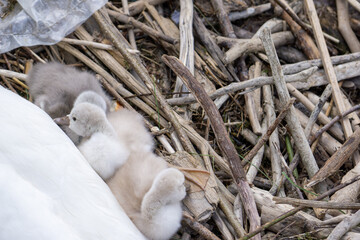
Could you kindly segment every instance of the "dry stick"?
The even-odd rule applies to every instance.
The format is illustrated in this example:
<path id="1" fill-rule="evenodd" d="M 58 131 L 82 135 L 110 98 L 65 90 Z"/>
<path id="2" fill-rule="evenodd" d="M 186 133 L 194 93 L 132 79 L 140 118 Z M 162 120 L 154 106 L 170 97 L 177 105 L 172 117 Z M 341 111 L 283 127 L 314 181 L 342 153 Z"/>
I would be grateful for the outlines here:
<path id="1" fill-rule="evenodd" d="M 92 47 L 105 50 L 115 50 L 115 48 L 111 45 L 100 43 L 90 41 L 82 40 L 68 38 L 64 38 L 60 41 L 62 42 L 69 43 L 73 45 L 77 45 L 86 46 Z"/>
<path id="2" fill-rule="evenodd" d="M 305 0 L 305 4 L 307 9 L 307 13 L 314 31 L 315 39 L 316 37 L 317 44 L 320 50 L 322 62 L 323 62 L 325 72 L 328 80 L 332 86 L 333 95 L 337 108 L 340 113 L 344 112 L 346 110 L 341 93 L 337 80 L 337 78 L 332 64 L 331 63 L 330 57 L 324 37 L 322 33 L 321 26 L 317 15 L 315 6 L 313 0 Z M 342 122 L 343 130 L 344 128 L 345 138 L 348 138 L 352 133 L 352 129 L 348 118 L 344 118 Z"/>
<path id="3" fill-rule="evenodd" d="M 239 190 L 240 196 L 250 222 L 250 229 L 253 230 L 260 226 L 260 218 L 258 214 L 253 195 L 249 185 L 246 181 L 246 176 L 237 152 L 229 137 L 221 116 L 213 101 L 209 98 L 202 86 L 182 64 L 174 57 L 163 55 L 162 59 L 184 82 L 198 100 L 206 112 L 211 124 L 220 148 L 228 161 L 230 165 L 233 176 Z M 256 239 L 262 239 L 259 234 Z"/>
<path id="4" fill-rule="evenodd" d="M 302 206 L 315 208 L 334 209 L 355 210 L 360 209 L 360 203 L 352 203 L 350 202 L 346 203 L 319 201 L 311 200 L 299 199 L 284 197 L 286 198 L 278 197 L 273 197 L 273 199 L 276 203 L 277 204 L 286 204 Z"/>
<path id="5" fill-rule="evenodd" d="M 219 48 L 214 39 L 213 39 L 203 23 L 201 19 L 195 11 L 194 14 L 194 29 L 196 32 L 200 40 L 206 48 L 209 53 L 218 65 L 222 72 L 227 76 L 229 81 L 231 82 L 235 81 L 239 82 L 239 80 L 237 76 L 234 71 L 234 69 L 231 64 L 227 67 L 226 67 L 223 61 L 224 55 L 221 49 Z"/>
<path id="6" fill-rule="evenodd" d="M 222 240 L 219 238 L 215 235 L 209 230 L 201 224 L 194 219 L 189 213 L 185 212 L 183 212 L 183 217 L 182 221 L 184 222 L 190 227 L 206 239 L 211 240 Z"/>
<path id="7" fill-rule="evenodd" d="M 346 0 L 336 0 L 337 13 L 338 19 L 338 28 L 341 34 L 345 40 L 351 51 L 352 52 L 360 52 L 360 43 L 352 29 L 350 25 L 349 15 L 348 10 L 348 4 Z"/>
<path id="8" fill-rule="evenodd" d="M 306 185 L 310 187 L 324 180 L 328 177 L 335 173 L 348 159 L 352 154 L 358 148 L 360 141 L 360 128 L 358 128 L 347 140 L 339 150 L 328 159 L 323 167 L 311 178 L 309 183 Z"/>
<path id="9" fill-rule="evenodd" d="M 242 163 L 243 165 L 250 162 L 253 157 L 255 156 L 258 151 L 268 140 L 273 131 L 274 131 L 279 124 L 284 118 L 286 116 L 287 112 L 291 107 L 295 100 L 294 98 L 290 99 L 289 100 L 283 108 L 280 113 L 272 124 L 269 126 L 267 131 L 266 132 L 259 140 L 256 144 L 251 150 L 245 157 L 242 161 Z"/>
<path id="10" fill-rule="evenodd" d="M 345 234 L 350 230 L 355 227 L 360 223 L 360 211 L 357 211 L 354 215 L 350 216 L 345 219 L 335 227 L 331 233 L 328 237 L 327 240 L 339 240 Z"/>
<path id="11" fill-rule="evenodd" d="M 221 0 L 211 0 L 211 3 L 216 13 L 217 17 L 218 18 L 220 27 L 224 35 L 231 38 L 236 38 L 236 37 L 227 12 L 226 12 L 224 8 L 223 1 Z"/>
<path id="12" fill-rule="evenodd" d="M 113 44 L 130 64 L 134 69 L 140 78 L 147 86 L 149 90 L 157 99 L 161 108 L 173 125 L 177 134 L 181 141 L 184 146 L 185 150 L 190 153 L 194 153 L 196 152 L 194 148 L 184 130 L 181 126 L 177 118 L 174 114 L 172 109 L 167 103 L 157 87 L 150 77 L 146 69 L 142 63 L 138 61 L 138 59 L 128 52 L 126 44 L 124 42 L 126 41 L 121 34 L 116 34 L 111 30 L 115 28 L 111 23 L 108 23 L 102 15 L 105 14 L 104 10 L 100 10 L 94 13 L 94 16 L 99 25 L 101 26 L 105 33 L 110 39 L 113 43 Z"/>
<path id="13" fill-rule="evenodd" d="M 271 9 L 271 3 L 267 3 L 263 4 L 251 7 L 248 7 L 246 10 L 238 12 L 233 12 L 229 13 L 229 17 L 230 21 L 235 21 L 241 19 L 248 18 L 252 16 L 258 15 L 262 13 Z"/>
<path id="14" fill-rule="evenodd" d="M 218 89 L 208 96 L 212 99 L 214 99 L 221 96 L 226 94 L 235 92 L 244 89 L 249 88 L 260 87 L 265 85 L 274 83 L 273 77 L 258 77 L 242 82 L 232 83 L 224 87 Z M 293 82 L 304 81 L 310 77 L 317 69 L 317 67 L 313 67 L 296 74 L 283 76 L 287 83 Z M 174 105 L 191 104 L 196 102 L 195 96 L 188 96 L 190 97 L 185 97 L 168 99 L 167 101 L 170 105 Z"/>
<path id="15" fill-rule="evenodd" d="M 283 11 L 282 15 L 283 19 L 287 22 L 296 38 L 297 38 L 300 46 L 306 56 L 310 59 L 316 59 L 320 58 L 320 54 L 318 49 L 315 44 L 312 38 L 291 18 L 290 15 Z"/>
<path id="16" fill-rule="evenodd" d="M 283 1 L 285 0 L 275 0 L 275 1 L 290 17 L 299 25 L 305 30 L 309 33 L 312 33 L 311 29 L 307 26 L 305 24 L 296 14 L 286 2 Z"/>
<path id="17" fill-rule="evenodd" d="M 180 49 L 179 58 L 184 65 L 188 68 L 194 76 L 194 48 L 193 25 L 193 4 L 192 0 L 180 0 L 180 8 L 181 6 L 180 15 L 179 25 L 180 37 Z M 175 84 L 174 92 L 188 92 L 187 88 L 186 88 L 179 77 L 177 77 Z M 178 97 L 178 95 L 174 95 L 174 97 Z"/>
<path id="18" fill-rule="evenodd" d="M 224 61 L 227 63 L 231 63 L 241 56 L 245 54 L 246 53 L 254 52 L 263 51 L 264 49 L 259 38 L 252 38 L 251 40 L 243 41 L 240 42 L 233 45 L 225 54 L 225 56 Z M 284 31 L 286 32 L 281 32 L 272 34 L 274 41 L 275 46 L 277 47 L 289 44 L 294 42 L 294 38 L 293 34 L 289 31 Z"/>
<path id="19" fill-rule="evenodd" d="M 5 77 L 12 78 L 16 78 L 18 79 L 26 82 L 27 78 L 27 75 L 26 74 L 18 73 L 13 71 L 2 69 L 0 69 L 0 75 Z"/>
<path id="20" fill-rule="evenodd" d="M 282 164 L 291 180 L 292 181 L 295 183 L 296 183 L 296 180 L 294 176 L 293 177 L 293 172 L 289 167 L 286 162 L 280 150 L 279 145 L 278 145 L 274 143 L 274 147 L 276 150 L 278 155 L 280 156 Z M 294 186 L 295 189 L 297 193 L 301 199 L 305 199 L 304 198 L 299 188 Z"/>
<path id="21" fill-rule="evenodd" d="M 316 59 L 312 60 L 304 61 L 292 64 L 282 65 L 282 67 L 284 74 L 293 74 L 309 68 L 314 66 L 321 67 L 322 63 L 321 59 Z M 348 62 L 355 61 L 360 59 L 360 52 L 356 53 L 354 53 L 331 57 L 331 61 L 333 65 L 343 64 Z"/>
<path id="22" fill-rule="evenodd" d="M 289 114 L 285 117 L 288 124 L 298 150 L 302 159 L 304 165 L 310 177 L 312 177 L 318 171 L 318 167 L 307 140 L 299 121 L 296 115 L 295 108 L 291 106 Z M 273 76 L 275 80 L 275 84 L 279 97 L 280 101 L 283 103 L 288 102 L 290 98 L 289 92 L 287 90 L 286 85 L 282 71 L 281 66 L 277 57 L 276 51 L 271 39 L 270 31 L 266 28 L 263 32 L 263 34 L 261 37 L 267 54 L 269 59 Z"/>
<path id="23" fill-rule="evenodd" d="M 137 49 L 135 38 L 134 31 L 133 29 L 128 29 L 128 33 L 129 41 L 133 49 Z M 129 10 L 128 1 L 126 0 L 122 0 L 122 4 L 124 13 L 127 15 L 129 15 Z"/>
<path id="24" fill-rule="evenodd" d="M 245 236 L 239 239 L 241 240 L 245 240 L 249 239 L 255 235 L 276 224 L 277 223 L 282 221 L 288 217 L 289 217 L 297 213 L 297 212 L 307 208 L 308 207 L 303 206 L 299 206 L 281 215 L 275 219 L 263 225 L 254 231 L 249 233 Z M 325 192 L 314 199 L 315 201 L 321 200 L 331 195 L 337 191 L 359 180 L 360 180 L 360 176 L 358 176 L 333 188 Z"/>
<path id="25" fill-rule="evenodd" d="M 172 44 L 175 44 L 179 41 L 175 39 L 167 35 L 166 35 L 159 31 L 155 30 L 152 28 L 141 22 L 136 20 L 132 17 L 127 16 L 121 13 L 108 9 L 107 8 L 107 12 L 113 17 L 119 21 L 126 24 L 130 24 L 137 28 L 141 30 L 145 33 L 156 38 L 154 39 L 159 38 L 163 40 Z"/>
<path id="26" fill-rule="evenodd" d="M 317 139 L 326 131 L 338 121 L 349 114 L 360 109 L 360 104 L 359 104 L 357 105 L 356 105 L 347 110 L 343 113 L 335 117 L 327 124 L 320 129 L 313 135 L 309 141 L 311 145 L 316 139 Z"/>
<path id="27" fill-rule="evenodd" d="M 157 5 L 165 2 L 168 0 L 148 0 L 146 1 L 136 1 L 132 3 L 129 4 L 129 11 L 131 16 L 133 16 L 141 12 L 145 9 L 145 2 L 146 2 L 151 5 Z M 122 8 L 121 10 L 124 12 L 124 11 Z"/>
<path id="28" fill-rule="evenodd" d="M 276 150 L 273 143 L 274 143 L 279 146 L 280 145 L 279 138 L 279 134 L 277 129 L 275 129 L 273 133 L 271 135 L 269 139 L 269 143 L 271 156 L 271 165 L 273 177 L 272 182 L 272 186 L 270 190 L 269 191 L 272 195 L 276 193 L 278 190 L 280 186 L 282 176 L 281 173 L 281 161 L 280 156 L 282 155 L 277 154 Z M 271 87 L 268 85 L 264 85 L 263 88 L 264 110 L 266 114 L 265 118 L 266 118 L 267 123 L 269 126 L 271 122 L 275 121 L 276 117 L 275 108 L 273 100 L 273 95 Z"/>
<path id="29" fill-rule="evenodd" d="M 349 3 L 350 4 L 358 11 L 360 12 L 360 3 L 356 0 L 347 0 Z"/>

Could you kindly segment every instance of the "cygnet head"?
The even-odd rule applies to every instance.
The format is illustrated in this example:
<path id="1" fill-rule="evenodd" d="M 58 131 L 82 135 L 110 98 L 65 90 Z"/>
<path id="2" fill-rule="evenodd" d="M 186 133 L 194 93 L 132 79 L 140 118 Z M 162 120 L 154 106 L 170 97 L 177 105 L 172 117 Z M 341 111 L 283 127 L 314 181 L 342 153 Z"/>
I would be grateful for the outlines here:
<path id="1" fill-rule="evenodd" d="M 102 96 L 93 91 L 84 91 L 77 97 L 74 103 L 74 107 L 75 106 L 81 103 L 85 103 L 85 102 L 93 104 L 103 109 L 104 112 L 108 111 L 107 110 L 107 106 L 106 102 Z"/>
<path id="2" fill-rule="evenodd" d="M 97 132 L 103 132 L 108 127 L 105 113 L 103 109 L 96 105 L 86 102 L 76 104 L 68 116 L 69 120 L 69 128 L 79 135 L 83 137 L 89 137 L 93 134 Z"/>

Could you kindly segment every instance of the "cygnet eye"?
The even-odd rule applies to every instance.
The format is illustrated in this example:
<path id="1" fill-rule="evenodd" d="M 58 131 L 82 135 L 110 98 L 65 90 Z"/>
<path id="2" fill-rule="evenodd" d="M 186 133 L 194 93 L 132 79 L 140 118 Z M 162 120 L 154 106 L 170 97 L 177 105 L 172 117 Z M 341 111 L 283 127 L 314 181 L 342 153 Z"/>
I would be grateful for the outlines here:
<path id="1" fill-rule="evenodd" d="M 75 121 L 77 120 L 76 117 L 73 117 L 72 120 Z"/>

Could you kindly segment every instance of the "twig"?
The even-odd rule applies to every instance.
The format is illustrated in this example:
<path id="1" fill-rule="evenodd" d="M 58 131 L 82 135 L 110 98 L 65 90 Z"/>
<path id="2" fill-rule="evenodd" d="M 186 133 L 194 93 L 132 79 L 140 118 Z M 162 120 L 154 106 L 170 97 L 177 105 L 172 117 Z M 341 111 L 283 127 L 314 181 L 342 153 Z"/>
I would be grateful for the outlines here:
<path id="1" fill-rule="evenodd" d="M 358 11 L 360 12 L 360 3 L 356 0 L 347 0 L 349 3 L 351 5 Z"/>
<path id="2" fill-rule="evenodd" d="M 217 17 L 219 21 L 219 24 L 221 28 L 224 35 L 231 38 L 236 38 L 236 37 L 227 12 L 226 12 L 224 8 L 223 1 L 221 0 L 211 0 L 212 5 L 214 10 L 215 10 Z"/>
<path id="3" fill-rule="evenodd" d="M 360 128 L 358 128 L 347 140 L 339 150 L 328 159 L 323 167 L 311 178 L 309 183 L 306 185 L 311 187 L 312 186 L 322 181 L 336 172 L 348 159 L 352 154 L 358 147 L 360 142 Z"/>
<path id="4" fill-rule="evenodd" d="M 286 204 L 302 206 L 307 207 L 315 208 L 336 209 L 352 210 L 356 210 L 360 209 L 360 203 L 353 203 L 335 202 L 317 201 L 313 200 L 297 199 L 285 197 L 286 198 L 278 197 L 274 197 L 273 200 L 278 204 Z"/>
<path id="5" fill-rule="evenodd" d="M 317 131 L 309 141 L 310 143 L 311 144 L 325 132 L 338 121 L 349 114 L 360 109 L 360 104 L 358 104 L 347 110 L 343 113 L 335 117 L 327 124 Z"/>
<path id="6" fill-rule="evenodd" d="M 322 33 L 321 26 L 317 15 L 315 6 L 313 0 L 305 0 L 305 4 L 307 9 L 307 13 L 312 25 L 317 43 L 321 53 L 321 57 L 324 67 L 325 72 L 328 80 L 332 86 L 332 90 L 334 99 L 339 112 L 341 113 L 346 110 L 342 97 L 335 72 L 332 64 L 331 63 L 330 57 L 324 37 Z M 345 138 L 348 138 L 352 133 L 350 122 L 348 118 L 343 118 L 342 125 L 344 129 Z"/>
<path id="7" fill-rule="evenodd" d="M 327 239 L 330 240 L 338 240 L 351 229 L 358 225 L 360 222 L 360 211 L 357 211 L 355 214 L 346 218 L 340 223 L 336 226 L 328 237 Z"/>
<path id="8" fill-rule="evenodd" d="M 323 66 L 322 63 L 321 59 L 316 59 L 314 60 L 310 60 L 296 63 L 292 64 L 282 65 L 282 67 L 284 74 L 293 74 L 309 68 L 315 66 L 319 67 L 319 68 Z M 331 57 L 331 61 L 333 65 L 343 64 L 343 63 L 355 61 L 360 59 L 360 52 L 356 53 L 355 53 Z"/>
<path id="9" fill-rule="evenodd" d="M 229 17 L 230 21 L 236 21 L 236 20 L 248 18 L 253 16 L 258 15 L 262 13 L 271 9 L 271 3 L 267 3 L 256 6 L 247 8 L 246 10 L 238 12 L 233 12 L 229 13 Z"/>
<path id="10" fill-rule="evenodd" d="M 224 61 L 227 63 L 231 63 L 237 59 L 238 58 L 246 53 L 262 51 L 264 50 L 263 46 L 260 39 L 258 38 L 252 38 L 251 40 L 245 41 L 247 42 L 242 41 L 239 43 L 233 45 L 225 54 Z M 273 40 L 276 47 L 292 43 L 295 39 L 293 35 L 290 31 L 285 31 L 287 32 L 281 32 L 272 34 Z"/>
<path id="11" fill-rule="evenodd" d="M 191 91 L 196 97 L 206 112 L 210 121 L 220 148 L 229 162 L 234 179 L 241 194 L 241 199 L 246 210 L 250 223 L 250 229 L 256 229 L 260 224 L 260 220 L 255 203 L 254 198 L 248 183 L 246 181 L 246 176 L 238 155 L 236 150 L 229 137 L 220 114 L 215 105 L 208 96 L 202 86 L 180 62 L 174 57 L 163 55 L 162 59 L 184 82 Z M 260 235 L 256 238 L 260 240 Z"/>
<path id="12" fill-rule="evenodd" d="M 311 34 L 312 32 L 310 28 L 304 24 L 304 23 L 296 14 L 291 8 L 292 7 L 288 6 L 286 2 L 283 1 L 285 0 L 275 0 L 275 1 L 290 17 L 306 31 Z"/>
<path id="13" fill-rule="evenodd" d="M 273 77 L 259 77 L 255 78 L 242 82 L 232 83 L 224 87 L 218 89 L 214 92 L 209 95 L 211 99 L 214 99 L 221 96 L 226 94 L 235 92 L 244 89 L 249 88 L 260 87 L 265 85 L 274 83 Z M 299 73 L 291 75 L 284 76 L 285 81 L 288 83 L 293 82 L 304 81 L 312 75 L 317 69 L 317 67 L 313 67 Z M 195 103 L 196 101 L 195 97 L 191 96 L 186 97 L 167 99 L 167 102 L 171 105 L 178 105 Z"/>
<path id="14" fill-rule="evenodd" d="M 18 79 L 26 82 L 27 78 L 27 75 L 25 74 L 20 73 L 8 70 L 2 69 L 0 69 L 0 75 L 6 77 L 10 78 L 14 78 L 14 77 Z"/>
<path id="15" fill-rule="evenodd" d="M 280 113 L 272 124 L 269 126 L 267 131 L 266 132 L 260 139 L 257 143 L 252 149 L 245 157 L 242 161 L 242 164 L 245 164 L 251 161 L 251 160 L 255 155 L 260 148 L 267 142 L 270 137 L 270 136 L 279 124 L 284 118 L 291 107 L 295 100 L 296 99 L 292 98 L 286 103 Z"/>
<path id="16" fill-rule="evenodd" d="M 192 0 L 180 0 L 180 6 L 181 8 L 179 24 L 180 36 L 180 51 L 179 58 L 182 63 L 189 69 L 192 74 L 194 74 L 194 46 L 193 27 L 192 29 L 193 23 L 193 4 Z M 181 92 L 187 92 L 187 89 L 184 85 L 178 76 L 176 79 L 174 91 L 176 92 L 180 91 Z M 174 97 L 178 97 L 178 95 L 174 95 Z"/>
<path id="17" fill-rule="evenodd" d="M 69 38 L 65 38 L 61 40 L 62 42 L 69 43 L 73 45 L 77 45 L 93 47 L 100 49 L 107 50 L 114 50 L 115 48 L 111 45 L 100 43 L 83 40 L 73 39 Z"/>
<path id="18" fill-rule="evenodd" d="M 360 52 L 360 43 L 352 29 L 350 25 L 349 15 L 348 10 L 348 1 L 344 0 L 336 0 L 337 13 L 338 19 L 338 28 L 341 34 L 345 40 L 351 51 L 351 52 L 355 53 L 356 52 Z"/>

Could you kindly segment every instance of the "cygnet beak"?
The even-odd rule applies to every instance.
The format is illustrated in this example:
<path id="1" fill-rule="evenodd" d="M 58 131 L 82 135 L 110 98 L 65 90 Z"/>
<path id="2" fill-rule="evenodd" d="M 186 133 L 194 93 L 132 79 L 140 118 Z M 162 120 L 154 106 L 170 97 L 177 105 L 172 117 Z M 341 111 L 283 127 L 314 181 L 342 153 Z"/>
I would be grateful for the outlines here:
<path id="1" fill-rule="evenodd" d="M 64 125 L 68 126 L 70 124 L 70 120 L 68 116 L 66 116 L 62 117 L 53 119 L 56 124 L 59 125 Z"/>

